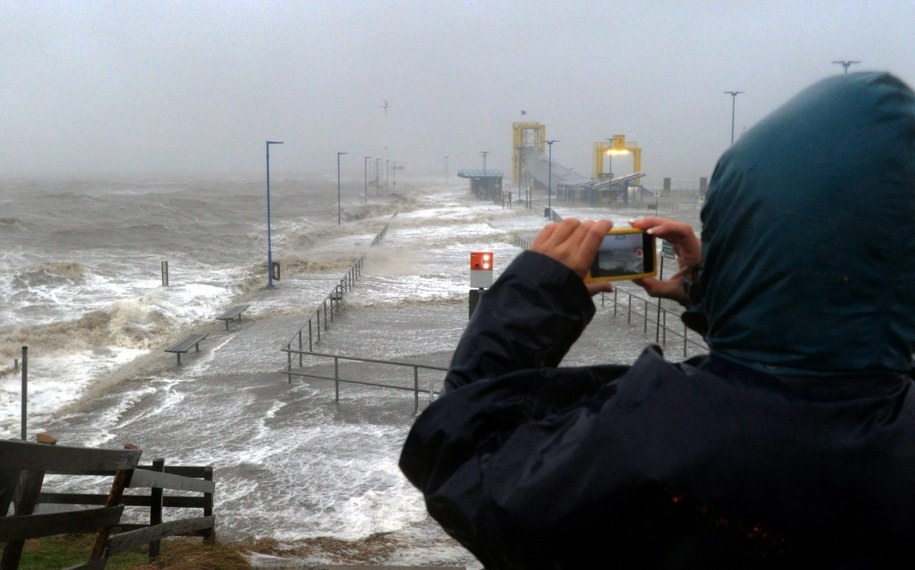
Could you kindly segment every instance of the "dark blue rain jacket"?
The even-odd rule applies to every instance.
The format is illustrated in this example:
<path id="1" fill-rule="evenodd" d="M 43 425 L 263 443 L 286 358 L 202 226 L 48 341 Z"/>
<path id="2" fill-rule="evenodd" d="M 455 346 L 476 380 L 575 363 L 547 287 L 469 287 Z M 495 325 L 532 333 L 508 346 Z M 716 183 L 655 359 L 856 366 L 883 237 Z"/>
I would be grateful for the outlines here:
<path id="1" fill-rule="evenodd" d="M 699 278 L 706 290 L 697 308 L 710 324 L 711 355 L 679 363 L 666 361 L 657 347 L 648 347 L 632 366 L 557 367 L 596 311 L 580 278 L 556 261 L 531 251 L 520 254 L 482 299 L 457 348 L 446 381 L 446 393 L 420 414 L 405 443 L 399 466 L 424 496 L 430 514 L 489 568 L 887 568 L 909 565 L 915 552 L 915 398 L 907 368 L 910 363 L 915 286 L 904 295 L 896 282 L 882 283 L 874 275 L 902 268 L 904 281 L 915 261 L 884 254 L 874 261 L 875 245 L 845 243 L 851 257 L 821 266 L 824 280 L 793 282 L 785 275 L 805 251 L 766 252 L 748 229 L 766 230 L 753 212 L 770 216 L 765 195 L 774 186 L 745 182 L 754 178 L 770 183 L 780 176 L 806 183 L 818 177 L 798 177 L 803 161 L 789 161 L 779 175 L 755 172 L 761 136 L 778 136 L 783 129 L 821 128 L 824 117 L 809 114 L 820 107 L 839 109 L 828 119 L 840 124 L 847 113 L 873 136 L 881 125 L 894 131 L 878 141 L 902 145 L 901 151 L 870 155 L 885 166 L 867 171 L 882 178 L 880 198 L 897 200 L 888 222 L 903 225 L 900 249 L 909 252 L 911 231 L 915 226 L 915 184 L 910 176 L 915 139 L 880 111 L 912 102 L 911 92 L 887 75 L 864 74 L 835 81 L 788 104 L 778 128 L 765 130 L 721 158 L 702 218 L 718 227 L 703 229 L 703 252 L 709 262 Z M 767 288 L 723 275 L 740 251 L 761 256 L 778 267 L 776 279 L 755 267 L 752 278 L 766 280 Z M 826 182 L 812 185 L 820 192 L 840 194 L 804 198 L 803 188 L 793 187 L 801 204 L 792 216 L 834 212 L 846 185 Z M 843 302 L 835 311 L 842 319 L 819 322 L 812 337 L 805 318 L 825 319 L 821 306 L 808 313 L 810 289 L 827 291 L 850 281 L 858 287 L 859 299 L 843 291 L 821 302 Z M 827 263 L 841 232 L 813 233 L 802 232 L 818 240 L 815 254 Z M 848 218 L 854 240 L 867 239 L 865 229 Z M 862 267 L 866 276 L 839 270 L 840 266 Z M 863 211 L 867 203 L 857 197 L 847 203 Z M 831 165 L 817 161 L 808 168 L 827 169 Z M 874 301 L 885 292 L 893 301 Z M 779 197 L 779 209 L 793 203 Z M 814 144 L 803 132 L 798 140 Z"/>

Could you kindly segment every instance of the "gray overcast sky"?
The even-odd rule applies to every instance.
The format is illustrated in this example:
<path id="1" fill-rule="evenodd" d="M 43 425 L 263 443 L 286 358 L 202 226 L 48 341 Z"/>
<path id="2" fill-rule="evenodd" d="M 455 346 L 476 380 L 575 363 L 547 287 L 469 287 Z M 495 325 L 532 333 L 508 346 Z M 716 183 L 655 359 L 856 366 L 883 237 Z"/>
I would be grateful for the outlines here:
<path id="1" fill-rule="evenodd" d="M 915 4 L 912 0 L 634 1 L 225 1 L 0 1 L 0 175 L 183 174 L 260 176 L 263 171 L 265 139 L 286 141 L 271 151 L 271 171 L 290 177 L 336 174 L 336 153 L 344 150 L 343 177 L 362 178 L 365 156 L 382 157 L 386 140 L 389 158 L 405 165 L 405 175 L 443 175 L 445 155 L 452 170 L 481 167 L 480 151 L 488 150 L 487 166 L 511 176 L 511 124 L 520 119 L 545 123 L 556 161 L 590 177 L 593 142 L 619 133 L 642 146 L 647 186 L 658 186 L 665 175 L 680 179 L 709 175 L 730 140 L 732 89 L 746 92 L 736 98 L 736 136 L 806 85 L 844 69 L 833 60 L 862 60 L 849 71 L 886 70 L 915 86 Z M 385 121 L 384 99 L 391 103 Z"/>

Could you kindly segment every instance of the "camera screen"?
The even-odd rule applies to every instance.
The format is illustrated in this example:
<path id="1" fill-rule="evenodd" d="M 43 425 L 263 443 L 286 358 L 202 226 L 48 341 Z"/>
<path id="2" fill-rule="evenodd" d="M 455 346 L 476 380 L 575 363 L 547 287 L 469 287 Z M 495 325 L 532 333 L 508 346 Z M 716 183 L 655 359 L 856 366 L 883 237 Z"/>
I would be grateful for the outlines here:
<path id="1" fill-rule="evenodd" d="M 646 248 L 646 234 L 640 233 L 624 233 L 620 234 L 609 234 L 604 237 L 590 271 L 590 276 L 594 278 L 611 277 L 619 277 L 649 273 L 653 271 L 653 251 Z"/>

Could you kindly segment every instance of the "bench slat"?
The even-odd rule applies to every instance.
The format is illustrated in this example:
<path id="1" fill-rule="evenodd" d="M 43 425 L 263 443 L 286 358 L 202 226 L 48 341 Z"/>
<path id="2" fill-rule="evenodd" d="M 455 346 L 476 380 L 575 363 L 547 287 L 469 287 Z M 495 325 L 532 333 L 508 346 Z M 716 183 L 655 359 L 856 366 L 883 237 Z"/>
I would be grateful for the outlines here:
<path id="1" fill-rule="evenodd" d="M 179 365 L 181 362 L 181 354 L 189 351 L 192 346 L 199 352 L 199 343 L 207 338 L 208 334 L 204 333 L 205 334 L 193 334 L 172 345 L 165 349 L 166 352 L 177 353 L 177 361 Z"/>
<path id="2" fill-rule="evenodd" d="M 241 320 L 241 314 L 250 306 L 247 304 L 231 307 L 215 318 L 224 321 L 226 329 L 227 331 L 229 328 L 229 321 L 236 319 Z"/>

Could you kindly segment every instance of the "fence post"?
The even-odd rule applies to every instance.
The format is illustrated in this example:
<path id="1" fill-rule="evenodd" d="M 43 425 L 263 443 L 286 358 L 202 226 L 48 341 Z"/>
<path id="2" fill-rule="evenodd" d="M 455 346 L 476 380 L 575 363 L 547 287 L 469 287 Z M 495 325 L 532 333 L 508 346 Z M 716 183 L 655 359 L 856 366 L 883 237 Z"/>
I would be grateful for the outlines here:
<path id="1" fill-rule="evenodd" d="M 214 511 L 214 498 L 212 492 L 204 492 L 204 516 L 212 516 Z M 208 481 L 214 481 L 214 471 L 212 465 L 207 465 L 204 468 L 203 480 Z M 210 528 L 204 538 L 204 542 L 212 544 L 216 541 L 215 526 Z"/>
<path id="2" fill-rule="evenodd" d="M 628 302 L 627 323 L 629 325 L 631 325 L 632 309 L 632 295 L 628 293 Z"/>
<path id="3" fill-rule="evenodd" d="M 22 346 L 21 351 L 22 366 L 21 369 L 21 438 L 24 442 L 27 438 L 27 410 L 28 388 L 28 375 L 27 371 L 28 367 L 28 346 Z"/>
<path id="4" fill-rule="evenodd" d="M 308 328 L 309 352 L 313 352 L 312 328 L 312 321 L 313 320 L 309 319 L 308 324 Z"/>
<path id="5" fill-rule="evenodd" d="M 151 527 L 162 524 L 163 520 L 163 488 L 152 487 L 150 493 L 150 507 L 149 526 Z M 156 540 L 149 543 L 148 555 L 150 560 L 152 560 L 159 556 L 160 548 L 160 540 Z M 152 471 L 159 472 L 164 472 L 165 468 L 165 461 L 163 457 L 152 461 Z"/>

